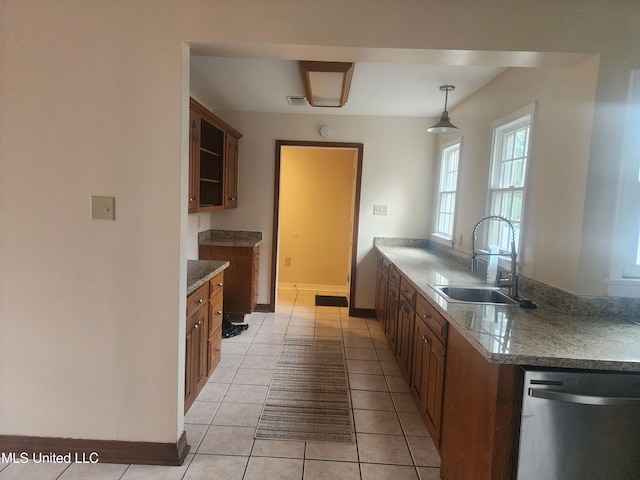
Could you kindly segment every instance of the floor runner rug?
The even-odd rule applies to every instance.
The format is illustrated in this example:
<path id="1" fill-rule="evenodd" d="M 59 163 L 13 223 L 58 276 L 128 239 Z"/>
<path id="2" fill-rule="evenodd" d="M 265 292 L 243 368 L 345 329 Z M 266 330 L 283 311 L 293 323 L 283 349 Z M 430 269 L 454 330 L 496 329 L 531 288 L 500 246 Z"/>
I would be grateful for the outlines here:
<path id="1" fill-rule="evenodd" d="M 256 438 L 288 440 L 325 441 L 353 443 L 353 429 L 346 369 L 342 341 L 334 339 L 285 338 L 256 431 Z"/>

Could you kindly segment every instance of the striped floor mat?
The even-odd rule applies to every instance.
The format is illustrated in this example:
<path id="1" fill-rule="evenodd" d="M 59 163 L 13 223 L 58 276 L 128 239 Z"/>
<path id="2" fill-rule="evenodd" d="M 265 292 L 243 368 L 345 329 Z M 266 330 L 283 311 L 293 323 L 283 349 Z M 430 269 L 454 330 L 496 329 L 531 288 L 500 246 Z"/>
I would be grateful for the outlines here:
<path id="1" fill-rule="evenodd" d="M 327 441 L 349 443 L 354 443 L 352 419 L 343 345 L 341 340 L 304 338 L 288 338 L 284 341 L 276 368 L 256 431 L 256 438 L 269 439 L 316 441 Z"/>

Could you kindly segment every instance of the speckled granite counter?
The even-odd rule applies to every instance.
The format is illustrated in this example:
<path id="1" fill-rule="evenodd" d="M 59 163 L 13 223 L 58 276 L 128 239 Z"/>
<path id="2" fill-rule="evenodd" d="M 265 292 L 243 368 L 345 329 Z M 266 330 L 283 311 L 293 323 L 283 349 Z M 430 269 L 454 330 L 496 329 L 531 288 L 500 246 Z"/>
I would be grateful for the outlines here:
<path id="1" fill-rule="evenodd" d="M 197 260 L 188 260 L 187 267 L 187 295 L 189 295 L 202 285 L 229 266 L 229 261 Z"/>
<path id="2" fill-rule="evenodd" d="M 405 246 L 376 243 L 377 250 L 400 270 L 449 322 L 458 331 L 490 362 L 546 367 L 614 370 L 640 372 L 640 326 L 616 316 L 584 316 L 570 315 L 544 303 L 544 299 L 529 297 L 540 306 L 534 310 L 521 308 L 517 306 L 480 305 L 449 302 L 429 285 L 475 285 L 484 283 L 471 273 L 469 268 L 452 260 L 445 255 L 417 246 Z"/>
<path id="3" fill-rule="evenodd" d="M 236 247 L 246 247 L 253 248 L 259 246 L 262 242 L 262 232 L 246 231 L 216 230 L 207 230 L 205 231 L 199 232 L 198 239 L 199 245 L 227 246 Z"/>

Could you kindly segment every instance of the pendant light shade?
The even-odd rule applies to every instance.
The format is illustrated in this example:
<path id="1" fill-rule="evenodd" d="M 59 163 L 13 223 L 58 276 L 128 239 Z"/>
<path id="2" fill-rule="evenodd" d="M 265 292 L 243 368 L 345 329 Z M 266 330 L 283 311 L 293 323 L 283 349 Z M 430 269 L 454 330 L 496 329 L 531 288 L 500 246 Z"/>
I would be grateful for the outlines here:
<path id="1" fill-rule="evenodd" d="M 429 133 L 442 134 L 452 134 L 461 132 L 462 131 L 451 123 L 447 109 L 448 93 L 449 90 L 454 90 L 456 86 L 450 85 L 440 85 L 440 91 L 445 91 L 445 103 L 444 110 L 438 122 L 427 130 Z"/>

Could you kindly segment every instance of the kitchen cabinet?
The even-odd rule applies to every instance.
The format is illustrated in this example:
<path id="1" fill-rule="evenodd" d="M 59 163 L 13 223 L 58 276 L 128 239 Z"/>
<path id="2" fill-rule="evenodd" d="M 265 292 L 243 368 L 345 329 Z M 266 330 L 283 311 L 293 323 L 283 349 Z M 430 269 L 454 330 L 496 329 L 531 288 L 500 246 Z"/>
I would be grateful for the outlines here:
<path id="1" fill-rule="evenodd" d="M 398 328 L 398 320 L 400 301 L 400 295 L 399 291 L 400 281 L 400 276 L 398 270 L 392 265 L 390 265 L 389 272 L 388 287 L 385 316 L 386 320 L 386 326 L 385 333 L 388 341 L 393 352 L 396 352 Z"/>
<path id="2" fill-rule="evenodd" d="M 192 404 L 200 390 L 205 386 L 207 378 L 207 345 L 208 335 L 207 328 L 209 324 L 209 287 L 208 283 L 199 288 L 187 298 L 187 313 L 185 361 L 185 413 Z"/>
<path id="3" fill-rule="evenodd" d="M 384 331 L 386 331 L 387 318 L 386 315 L 386 305 L 388 294 L 388 286 L 389 282 L 388 278 L 389 268 L 389 262 L 383 256 L 378 256 L 377 260 L 376 277 L 375 306 L 376 316 Z"/>
<path id="4" fill-rule="evenodd" d="M 237 207 L 238 140 L 242 135 L 216 116 L 193 98 L 190 101 L 190 123 L 188 213 L 214 211 Z"/>
<path id="5" fill-rule="evenodd" d="M 231 321 L 243 321 L 245 315 L 254 311 L 257 306 L 259 262 L 259 247 L 204 245 L 200 244 L 199 249 L 199 259 L 204 260 L 220 260 L 229 262 L 229 267 L 225 270 L 224 313 L 229 314 Z"/>
<path id="6" fill-rule="evenodd" d="M 523 370 L 518 365 L 489 363 L 457 330 L 452 328 L 448 333 L 447 342 L 441 436 L 441 479 L 446 480 L 457 480 L 468 479 L 481 480 L 510 479 L 515 477 L 523 381 Z"/>
<path id="7" fill-rule="evenodd" d="M 422 295 L 418 295 L 416 302 L 415 326 L 413 340 L 413 366 L 411 380 L 411 390 L 421 415 L 436 447 L 440 446 L 444 378 L 444 372 L 446 352 L 446 339 L 448 327 L 448 323 L 428 302 Z"/>
<path id="8" fill-rule="evenodd" d="M 401 276 L 400 279 L 400 300 L 398 318 L 396 354 L 400 368 L 408 382 L 410 379 L 413 361 L 412 355 L 413 349 L 413 340 L 415 320 L 415 309 L 416 289 L 410 284 L 406 278 Z"/>
<path id="9" fill-rule="evenodd" d="M 226 135 L 225 146 L 224 169 L 223 200 L 224 209 L 236 208 L 237 206 L 238 163 L 238 138 L 232 135 Z"/>
<path id="10" fill-rule="evenodd" d="M 218 364 L 221 356 L 223 285 L 224 274 L 220 272 L 187 297 L 186 337 L 185 360 L 185 389 L 184 408 L 186 413 L 191 406 Z"/>
<path id="11" fill-rule="evenodd" d="M 219 273 L 209 281 L 209 290 L 210 294 L 209 303 L 207 357 L 207 378 L 211 375 L 216 367 L 219 363 L 221 358 L 222 325 L 223 313 L 223 273 Z"/>

